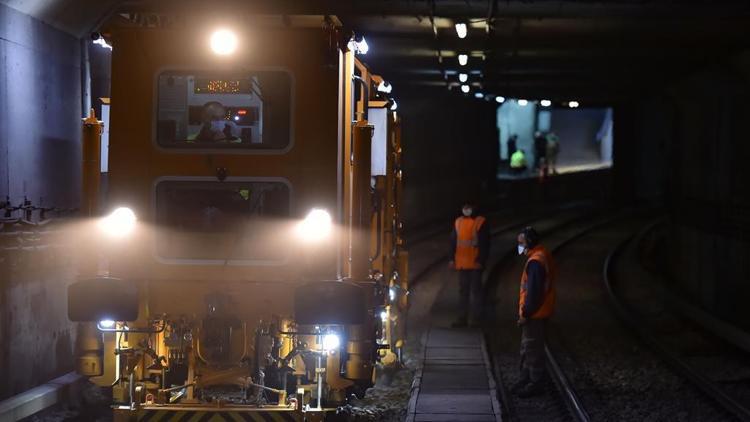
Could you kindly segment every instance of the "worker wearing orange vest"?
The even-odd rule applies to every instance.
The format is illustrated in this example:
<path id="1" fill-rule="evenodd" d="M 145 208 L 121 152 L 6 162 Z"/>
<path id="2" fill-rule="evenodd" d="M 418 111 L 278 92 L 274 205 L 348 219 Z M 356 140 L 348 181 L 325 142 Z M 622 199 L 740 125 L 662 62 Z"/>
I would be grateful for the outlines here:
<path id="1" fill-rule="evenodd" d="M 518 236 L 518 253 L 527 257 L 526 263 L 521 277 L 519 301 L 518 323 L 522 330 L 521 349 L 521 370 L 520 379 L 513 389 L 520 397 L 528 397 L 540 393 L 544 388 L 543 384 L 546 371 L 544 354 L 546 321 L 553 313 L 555 301 L 555 282 L 556 274 L 555 265 L 550 254 L 545 247 L 539 243 L 539 235 L 533 228 L 527 227 Z"/>
<path id="2" fill-rule="evenodd" d="M 477 214 L 475 205 L 467 202 L 462 209 L 462 215 L 455 220 L 454 227 L 452 232 L 449 255 L 450 259 L 449 266 L 457 271 L 459 280 L 460 310 L 459 318 L 454 322 L 453 327 L 462 327 L 467 325 L 476 326 L 479 322 L 481 310 L 481 301 L 482 273 L 488 257 L 490 242 L 490 236 L 489 225 L 484 217 Z"/>

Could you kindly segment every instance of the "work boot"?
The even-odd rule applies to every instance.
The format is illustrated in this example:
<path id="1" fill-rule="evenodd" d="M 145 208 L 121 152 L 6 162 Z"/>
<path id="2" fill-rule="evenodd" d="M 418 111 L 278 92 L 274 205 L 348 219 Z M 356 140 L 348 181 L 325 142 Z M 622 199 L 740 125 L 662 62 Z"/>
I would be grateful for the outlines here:
<path id="1" fill-rule="evenodd" d="M 535 396 L 543 393 L 545 388 L 544 383 L 540 382 L 532 383 L 527 384 L 516 392 L 516 395 L 521 398 L 526 398 Z"/>

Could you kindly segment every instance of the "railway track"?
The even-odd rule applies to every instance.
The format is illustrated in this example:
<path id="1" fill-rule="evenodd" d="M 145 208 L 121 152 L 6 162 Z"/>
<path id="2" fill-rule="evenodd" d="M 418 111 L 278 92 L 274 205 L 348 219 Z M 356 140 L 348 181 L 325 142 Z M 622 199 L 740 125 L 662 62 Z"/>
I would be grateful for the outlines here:
<path id="1" fill-rule="evenodd" d="M 629 238 L 617 245 L 608 256 L 603 269 L 604 288 L 613 308 L 622 322 L 635 333 L 639 340 L 656 354 L 680 376 L 687 380 L 715 404 L 719 405 L 729 417 L 750 422 L 750 368 L 747 347 L 750 336 L 678 299 L 662 288 L 658 282 L 644 272 L 638 277 L 628 277 L 626 285 L 624 277 L 618 277 L 617 261 L 637 249 L 645 235 L 654 225 L 650 225 L 635 236 Z M 633 260 L 629 267 L 636 266 L 637 260 Z"/>

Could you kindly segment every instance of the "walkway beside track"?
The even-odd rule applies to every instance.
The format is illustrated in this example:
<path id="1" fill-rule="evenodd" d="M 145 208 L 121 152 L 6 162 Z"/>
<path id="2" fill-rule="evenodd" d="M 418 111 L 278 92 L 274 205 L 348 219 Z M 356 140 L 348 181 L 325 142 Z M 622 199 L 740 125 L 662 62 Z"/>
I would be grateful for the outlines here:
<path id="1" fill-rule="evenodd" d="M 424 336 L 422 364 L 416 374 L 406 421 L 411 422 L 442 421 L 501 421 L 500 410 L 495 384 L 482 333 L 479 329 L 453 329 L 432 327 Z"/>

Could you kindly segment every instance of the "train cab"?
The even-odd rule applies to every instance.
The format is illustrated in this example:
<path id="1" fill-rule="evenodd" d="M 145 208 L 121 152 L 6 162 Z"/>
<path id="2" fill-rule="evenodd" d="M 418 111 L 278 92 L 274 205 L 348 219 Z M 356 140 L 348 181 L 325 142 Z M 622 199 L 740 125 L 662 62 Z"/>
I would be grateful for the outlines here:
<path id="1" fill-rule="evenodd" d="M 157 413 L 214 412 L 216 417 L 273 414 L 286 420 L 317 420 L 353 395 L 362 396 L 373 383 L 378 365 L 398 365 L 405 338 L 404 327 L 408 290 L 407 256 L 400 233 L 401 161 L 400 122 L 388 83 L 362 62 L 363 43 L 332 16 L 256 16 L 242 13 L 222 21 L 183 15 L 170 26 L 155 28 L 116 19 L 105 32 L 113 47 L 108 189 L 82 250 L 79 281 L 69 288 L 69 318 L 80 322 L 77 348 L 78 370 L 96 384 L 112 388 L 115 419 L 146 419 Z M 84 123 L 84 146 L 98 143 L 95 118 Z M 89 204 L 97 201 L 96 189 L 83 189 Z M 96 184 L 84 170 L 84 187 Z"/>

